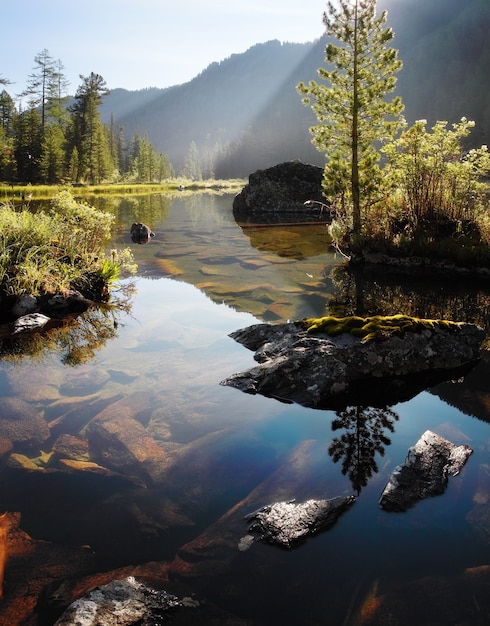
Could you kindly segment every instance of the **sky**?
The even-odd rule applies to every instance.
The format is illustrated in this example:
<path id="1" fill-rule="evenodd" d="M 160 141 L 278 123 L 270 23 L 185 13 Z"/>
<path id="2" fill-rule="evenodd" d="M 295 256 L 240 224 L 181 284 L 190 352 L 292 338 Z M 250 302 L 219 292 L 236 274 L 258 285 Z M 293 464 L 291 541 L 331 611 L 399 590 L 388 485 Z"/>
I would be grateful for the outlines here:
<path id="1" fill-rule="evenodd" d="M 73 95 L 81 82 L 80 75 L 89 76 L 92 71 L 104 77 L 108 89 L 122 88 L 136 90 L 152 87 L 162 88 L 187 82 L 212 63 L 221 61 L 236 53 L 242 53 L 255 44 L 275 39 L 284 42 L 302 43 L 318 39 L 325 32 L 321 17 L 326 8 L 326 0 L 83 0 L 23 0 L 19 2 L 3 0 L 0 14 L 2 35 L 0 39 L 0 77 L 12 82 L 5 87 L 12 97 L 22 92 L 35 67 L 34 57 L 45 49 L 55 61 L 60 60 L 69 83 L 69 93 Z"/>

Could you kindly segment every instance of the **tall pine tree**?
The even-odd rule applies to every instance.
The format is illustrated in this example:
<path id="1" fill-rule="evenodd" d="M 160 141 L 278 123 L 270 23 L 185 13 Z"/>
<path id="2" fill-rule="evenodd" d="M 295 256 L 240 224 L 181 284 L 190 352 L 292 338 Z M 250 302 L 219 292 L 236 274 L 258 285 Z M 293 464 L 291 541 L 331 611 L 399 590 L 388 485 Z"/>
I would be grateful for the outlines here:
<path id="1" fill-rule="evenodd" d="M 363 210 L 378 199 L 381 176 L 378 163 L 379 155 L 376 146 L 380 143 L 393 138 L 398 129 L 403 105 L 399 97 L 388 100 L 386 95 L 394 90 L 396 82 L 395 73 L 402 68 L 396 50 L 386 46 L 394 37 L 392 30 L 385 27 L 387 12 L 376 18 L 376 0 L 338 0 L 339 8 L 329 1 L 323 19 L 330 41 L 326 48 L 326 61 L 331 69 L 319 68 L 318 73 L 323 82 L 300 83 L 297 88 L 304 97 L 304 103 L 312 106 L 319 123 L 311 128 L 314 145 L 327 156 L 324 177 L 325 193 L 332 198 L 337 209 L 351 223 L 352 235 L 350 242 L 353 249 L 359 246 L 363 220 Z"/>

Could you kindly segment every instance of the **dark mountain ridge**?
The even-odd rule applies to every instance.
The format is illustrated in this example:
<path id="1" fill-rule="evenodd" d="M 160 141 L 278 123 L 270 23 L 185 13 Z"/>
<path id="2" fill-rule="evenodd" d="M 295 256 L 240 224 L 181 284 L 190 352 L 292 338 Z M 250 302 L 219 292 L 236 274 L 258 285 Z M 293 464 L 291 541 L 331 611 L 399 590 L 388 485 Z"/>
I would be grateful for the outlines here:
<path id="1" fill-rule="evenodd" d="M 114 124 L 124 126 L 126 136 L 145 133 L 158 150 L 167 153 L 177 172 L 184 166 L 192 143 L 206 172 L 222 178 L 247 176 L 251 171 L 283 161 L 298 159 L 322 165 L 325 158 L 313 148 L 308 128 L 317 121 L 311 110 L 303 105 L 296 89 L 297 82 L 317 79 L 317 68 L 324 65 L 325 36 L 305 44 L 270 42 L 258 44 L 246 51 L 210 65 L 191 81 L 165 89 L 149 89 L 133 92 L 115 88 L 105 100 L 100 113 L 108 124 L 112 114 Z M 393 46 L 399 50 L 404 67 L 398 75 L 397 92 L 405 102 L 405 115 L 409 123 L 424 117 L 431 124 L 437 120 L 458 121 L 463 115 L 477 123 L 473 138 L 474 144 L 488 143 L 490 135 L 490 88 L 487 74 L 490 63 L 490 2 L 484 0 L 379 0 L 379 9 L 388 8 L 388 23 L 396 31 Z"/>

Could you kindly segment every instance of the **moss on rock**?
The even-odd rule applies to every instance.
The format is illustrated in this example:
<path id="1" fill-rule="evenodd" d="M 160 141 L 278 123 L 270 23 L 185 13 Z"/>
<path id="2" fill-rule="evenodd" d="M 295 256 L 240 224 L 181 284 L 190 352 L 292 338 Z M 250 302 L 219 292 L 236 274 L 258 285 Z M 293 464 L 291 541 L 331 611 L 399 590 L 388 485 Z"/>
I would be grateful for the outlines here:
<path id="1" fill-rule="evenodd" d="M 332 336 L 336 336 L 347 333 L 366 341 L 382 336 L 401 335 L 407 332 L 421 332 L 425 330 L 454 330 L 459 328 L 461 323 L 443 320 L 435 320 L 412 317 L 406 315 L 398 314 L 390 316 L 372 316 L 368 317 L 352 316 L 343 317 L 327 316 L 319 318 L 305 318 L 300 322 L 309 333 L 322 333 Z"/>

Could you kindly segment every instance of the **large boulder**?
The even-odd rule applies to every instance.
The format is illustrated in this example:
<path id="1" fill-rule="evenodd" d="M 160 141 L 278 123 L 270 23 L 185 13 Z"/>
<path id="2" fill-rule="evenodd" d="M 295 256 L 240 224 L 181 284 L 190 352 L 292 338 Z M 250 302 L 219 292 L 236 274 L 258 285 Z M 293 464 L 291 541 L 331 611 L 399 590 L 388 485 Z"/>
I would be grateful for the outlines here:
<path id="1" fill-rule="evenodd" d="M 323 194 L 322 188 L 323 168 L 295 161 L 279 164 L 264 170 L 259 170 L 250 174 L 248 183 L 235 198 L 233 204 L 234 215 L 237 221 L 329 221 L 328 201 Z"/>
<path id="2" fill-rule="evenodd" d="M 243 372 L 232 375 L 220 383 L 253 394 L 259 394 L 287 402 L 295 402 L 310 407 L 339 409 L 350 404 L 369 404 L 375 406 L 385 406 L 411 397 L 423 389 L 462 374 L 472 368 L 480 356 L 480 347 L 485 337 L 485 332 L 474 324 L 437 322 L 426 320 L 413 320 L 420 329 L 412 331 L 400 330 L 393 332 L 377 331 L 363 338 L 347 331 L 332 335 L 317 325 L 308 327 L 308 320 L 275 325 L 259 324 L 234 332 L 230 336 L 255 352 L 255 358 L 259 365 Z M 351 320 L 364 320 L 366 328 L 371 327 L 373 318 L 322 318 L 336 320 L 347 328 Z M 382 320 L 410 320 L 404 316 L 393 316 Z M 381 318 L 376 318 L 378 325 L 382 327 Z"/>

